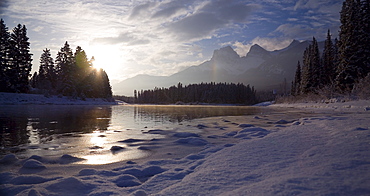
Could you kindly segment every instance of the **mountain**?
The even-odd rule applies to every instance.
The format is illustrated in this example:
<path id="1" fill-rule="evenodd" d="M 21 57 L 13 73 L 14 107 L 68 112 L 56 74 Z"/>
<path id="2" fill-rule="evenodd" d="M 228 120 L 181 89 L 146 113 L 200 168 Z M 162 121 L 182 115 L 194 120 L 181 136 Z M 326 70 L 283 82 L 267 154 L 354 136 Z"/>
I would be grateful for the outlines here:
<path id="1" fill-rule="evenodd" d="M 302 61 L 303 52 L 310 43 L 307 41 L 301 42 L 294 40 L 289 46 L 283 49 L 274 51 L 268 51 L 256 44 L 252 46 L 246 56 L 240 57 L 230 46 L 224 47 L 214 51 L 212 58 L 208 61 L 196 66 L 192 66 L 184 70 L 169 76 L 161 76 L 139 75 L 125 80 L 113 86 L 115 94 L 120 95 L 133 95 L 134 90 L 154 89 L 156 87 L 169 87 L 180 82 L 185 85 L 194 83 L 209 82 L 228 82 L 249 84 L 260 91 L 265 90 L 279 89 L 285 78 L 289 85 L 293 79 L 298 61 Z M 323 43 L 318 46 L 323 47 Z"/>

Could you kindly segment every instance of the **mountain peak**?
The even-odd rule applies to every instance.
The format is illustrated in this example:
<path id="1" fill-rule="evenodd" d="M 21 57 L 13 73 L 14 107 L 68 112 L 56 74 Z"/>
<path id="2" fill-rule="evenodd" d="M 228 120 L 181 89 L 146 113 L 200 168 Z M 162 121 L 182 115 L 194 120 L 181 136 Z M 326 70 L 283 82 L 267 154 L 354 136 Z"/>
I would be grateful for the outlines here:
<path id="1" fill-rule="evenodd" d="M 223 59 L 228 58 L 226 59 L 240 58 L 240 57 L 234 50 L 231 46 L 227 46 L 216 50 L 215 49 L 212 57 L 213 60 Z"/>
<path id="2" fill-rule="evenodd" d="M 266 50 L 257 44 L 255 44 L 251 46 L 250 50 L 247 54 L 247 56 L 259 56 L 261 57 L 270 55 L 270 53 Z"/>
<path id="3" fill-rule="evenodd" d="M 287 48 L 290 48 L 295 46 L 301 43 L 300 41 L 294 39 Z"/>
<path id="4" fill-rule="evenodd" d="M 253 44 L 255 45 L 252 45 L 249 52 L 265 52 L 266 50 L 259 45 L 257 44 Z"/>

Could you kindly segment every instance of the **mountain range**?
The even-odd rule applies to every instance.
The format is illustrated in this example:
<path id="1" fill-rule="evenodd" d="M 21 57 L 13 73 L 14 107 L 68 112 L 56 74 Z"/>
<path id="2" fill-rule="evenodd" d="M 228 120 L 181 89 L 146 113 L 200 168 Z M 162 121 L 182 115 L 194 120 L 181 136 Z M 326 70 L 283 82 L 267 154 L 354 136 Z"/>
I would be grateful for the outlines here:
<path id="1" fill-rule="evenodd" d="M 301 42 L 294 39 L 289 46 L 280 50 L 268 51 L 256 44 L 252 46 L 246 56 L 241 57 L 229 46 L 215 50 L 211 59 L 199 65 L 192 66 L 184 70 L 169 76 L 162 76 L 140 75 L 124 80 L 114 86 L 114 91 L 116 95 L 121 95 L 132 96 L 134 90 L 143 90 L 165 87 L 167 88 L 180 82 L 184 85 L 205 82 L 224 82 L 241 83 L 248 85 L 254 86 L 257 91 L 279 90 L 285 80 L 288 86 L 294 77 L 298 60 L 302 62 L 303 52 L 310 42 L 306 41 Z M 323 46 L 323 41 L 318 45 L 322 51 Z"/>

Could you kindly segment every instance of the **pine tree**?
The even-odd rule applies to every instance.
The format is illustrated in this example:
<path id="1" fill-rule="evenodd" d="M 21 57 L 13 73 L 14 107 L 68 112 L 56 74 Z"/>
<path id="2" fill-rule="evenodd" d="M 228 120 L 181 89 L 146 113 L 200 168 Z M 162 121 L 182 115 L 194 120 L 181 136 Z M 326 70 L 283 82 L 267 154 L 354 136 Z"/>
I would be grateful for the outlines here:
<path id="1" fill-rule="evenodd" d="M 55 88 L 56 84 L 55 76 L 56 76 L 54 68 L 54 62 L 52 57 L 51 56 L 50 49 L 48 49 L 46 48 L 43 52 L 40 58 L 40 61 L 39 72 L 36 84 L 37 84 L 36 87 L 42 89 L 44 89 L 50 91 Z"/>
<path id="2" fill-rule="evenodd" d="M 301 68 L 300 63 L 298 60 L 295 76 L 294 81 L 292 85 L 292 90 L 291 94 L 295 96 L 295 95 L 299 95 L 301 91 Z"/>
<path id="3" fill-rule="evenodd" d="M 320 55 L 318 47 L 318 44 L 314 36 L 312 42 L 304 52 L 303 60 L 302 77 L 301 87 L 302 93 L 315 92 L 317 88 L 319 88 L 321 84 L 322 70 L 322 68 L 320 62 Z"/>
<path id="4" fill-rule="evenodd" d="M 105 71 L 101 69 L 100 72 L 101 72 L 102 84 L 102 92 L 100 97 L 105 98 L 112 98 L 112 87 L 111 89 L 109 78 L 106 72 Z"/>
<path id="5" fill-rule="evenodd" d="M 1 19 L 0 22 L 0 92 L 6 92 L 10 90 L 9 88 L 10 84 L 9 78 L 7 74 L 8 70 L 9 70 L 9 66 L 11 62 L 10 56 L 11 52 L 10 39 L 10 35 L 3 19 Z"/>
<path id="6" fill-rule="evenodd" d="M 39 73 L 35 72 L 34 73 L 30 80 L 30 84 L 32 88 L 37 88 L 38 84 L 39 86 L 38 82 L 39 76 L 38 78 L 38 74 Z"/>
<path id="7" fill-rule="evenodd" d="M 13 59 L 11 66 L 12 71 L 10 73 L 10 79 L 12 87 L 15 92 L 20 92 L 24 93 L 29 91 L 29 79 L 30 73 L 32 66 L 31 61 L 32 63 L 32 54 L 30 54 L 30 44 L 28 41 L 27 33 L 27 29 L 25 25 L 18 24 L 17 27 L 15 27 L 10 35 L 11 40 L 10 41 L 12 50 L 11 55 Z"/>
<path id="8" fill-rule="evenodd" d="M 346 0 L 343 4 L 342 9 L 340 13 L 340 17 L 341 23 L 339 35 L 339 64 L 337 72 L 336 80 L 336 84 L 339 91 L 344 92 L 352 90 L 354 84 L 365 74 L 367 67 L 363 64 L 366 63 L 363 48 L 363 30 L 362 23 L 363 15 L 361 12 L 361 5 L 359 0 Z"/>
<path id="9" fill-rule="evenodd" d="M 365 71 L 364 75 L 367 76 L 370 72 L 370 28 L 370 0 L 364 0 L 362 3 L 362 15 L 363 13 L 362 21 L 362 25 L 364 35 L 361 37 L 363 38 L 362 43 L 363 50 L 365 59 L 364 60 Z"/>
<path id="10" fill-rule="evenodd" d="M 332 41 L 331 38 L 330 30 L 328 30 L 327 35 L 327 37 L 325 41 L 324 52 L 323 50 L 322 61 L 323 64 L 322 69 L 323 67 L 322 72 L 323 76 L 321 80 L 323 86 L 333 83 L 334 77 L 335 77 L 335 73 L 334 60 L 335 60 L 334 51 L 335 49 Z"/>
<path id="11" fill-rule="evenodd" d="M 77 89 L 79 96 L 84 97 L 86 97 L 87 92 L 90 85 L 89 83 L 86 83 L 85 78 L 89 75 L 92 70 L 91 61 L 88 60 L 85 52 L 79 45 L 76 49 L 75 56 L 76 70 L 75 75 L 74 75 L 77 86 Z"/>
<path id="12" fill-rule="evenodd" d="M 76 73 L 76 69 L 75 60 L 73 53 L 67 41 L 65 44 L 58 53 L 56 59 L 56 66 L 57 80 L 58 78 L 57 85 L 57 92 L 63 95 L 68 96 L 77 96 L 76 85 L 74 74 Z"/>

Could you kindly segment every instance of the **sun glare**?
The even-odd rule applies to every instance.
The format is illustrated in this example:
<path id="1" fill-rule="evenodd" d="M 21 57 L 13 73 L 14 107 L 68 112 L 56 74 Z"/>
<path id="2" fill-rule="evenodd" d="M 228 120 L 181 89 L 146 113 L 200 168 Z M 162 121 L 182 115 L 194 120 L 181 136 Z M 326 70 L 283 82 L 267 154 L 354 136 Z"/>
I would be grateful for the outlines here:
<path id="1" fill-rule="evenodd" d="M 113 70 L 118 67 L 121 61 L 119 51 L 118 49 L 113 47 L 114 46 L 94 46 L 88 49 L 88 53 L 93 56 L 94 56 L 94 60 L 92 63 L 94 68 L 97 69 L 103 69 L 106 71 Z"/>

